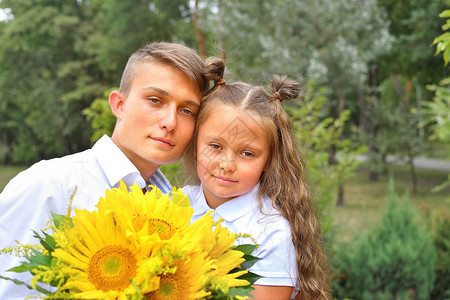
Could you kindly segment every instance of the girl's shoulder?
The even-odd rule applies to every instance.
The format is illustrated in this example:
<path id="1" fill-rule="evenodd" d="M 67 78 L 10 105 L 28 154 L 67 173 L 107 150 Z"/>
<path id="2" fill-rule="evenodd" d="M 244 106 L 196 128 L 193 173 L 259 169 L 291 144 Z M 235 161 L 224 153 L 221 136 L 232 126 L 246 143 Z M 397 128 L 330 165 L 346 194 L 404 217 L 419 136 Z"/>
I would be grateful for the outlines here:
<path id="1" fill-rule="evenodd" d="M 282 231 L 287 232 L 285 233 L 290 234 L 290 226 L 288 221 L 281 213 L 281 212 L 274 207 L 273 202 L 269 197 L 263 196 L 257 204 L 258 205 L 254 205 L 253 213 L 256 217 L 258 221 L 257 222 L 262 226 L 270 226 L 273 230 Z"/>
<path id="2" fill-rule="evenodd" d="M 198 186 L 187 185 L 187 186 L 182 187 L 183 194 L 187 195 L 191 204 L 191 205 L 197 202 L 203 194 L 202 191 L 201 186 L 198 185 Z"/>

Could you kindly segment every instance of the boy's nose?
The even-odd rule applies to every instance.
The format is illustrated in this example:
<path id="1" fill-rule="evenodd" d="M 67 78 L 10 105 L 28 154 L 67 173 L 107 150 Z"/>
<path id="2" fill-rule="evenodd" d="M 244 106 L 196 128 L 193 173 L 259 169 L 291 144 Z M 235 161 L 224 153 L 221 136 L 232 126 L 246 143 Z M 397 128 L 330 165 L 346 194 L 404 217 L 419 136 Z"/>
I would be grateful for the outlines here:
<path id="1" fill-rule="evenodd" d="M 163 128 L 164 128 L 169 131 L 174 131 L 176 128 L 177 124 L 176 113 L 176 109 L 170 107 L 166 107 L 168 108 L 164 110 L 164 114 L 160 120 L 160 127 Z"/>

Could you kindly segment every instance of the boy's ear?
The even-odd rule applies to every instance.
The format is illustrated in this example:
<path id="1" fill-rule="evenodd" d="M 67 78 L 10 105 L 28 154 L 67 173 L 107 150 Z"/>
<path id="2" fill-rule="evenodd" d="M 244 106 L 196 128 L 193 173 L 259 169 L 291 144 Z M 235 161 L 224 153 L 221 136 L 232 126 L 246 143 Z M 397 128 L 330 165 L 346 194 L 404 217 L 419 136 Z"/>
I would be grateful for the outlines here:
<path id="1" fill-rule="evenodd" d="M 123 94 L 116 90 L 112 91 L 109 97 L 109 104 L 112 112 L 116 117 L 117 119 L 121 119 L 125 98 L 123 95 Z"/>

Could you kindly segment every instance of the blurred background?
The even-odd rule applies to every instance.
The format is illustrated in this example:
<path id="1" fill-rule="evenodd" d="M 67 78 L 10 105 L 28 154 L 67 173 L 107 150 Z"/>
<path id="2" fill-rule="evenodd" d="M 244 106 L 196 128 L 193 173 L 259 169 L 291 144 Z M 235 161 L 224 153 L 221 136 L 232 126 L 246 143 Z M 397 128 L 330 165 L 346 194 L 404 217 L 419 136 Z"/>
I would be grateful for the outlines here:
<path id="1" fill-rule="evenodd" d="M 228 81 L 243 80 L 266 86 L 273 74 L 288 75 L 303 82 L 302 98 L 295 104 L 282 103 L 294 122 L 297 138 L 309 165 L 318 209 L 333 270 L 333 291 L 335 299 L 450 299 L 450 101 L 449 80 L 450 35 L 447 24 L 449 0 L 271 0 L 265 1 L 213 0 L 0 0 L 0 192 L 12 177 L 35 162 L 87 149 L 103 134 L 112 132 L 115 120 L 110 112 L 107 98 L 111 90 L 117 88 L 127 59 L 137 49 L 151 41 L 170 41 L 184 44 L 194 49 L 203 57 L 214 55 L 226 59 Z M 183 186 L 183 174 L 179 163 L 162 167 L 175 186 Z"/>

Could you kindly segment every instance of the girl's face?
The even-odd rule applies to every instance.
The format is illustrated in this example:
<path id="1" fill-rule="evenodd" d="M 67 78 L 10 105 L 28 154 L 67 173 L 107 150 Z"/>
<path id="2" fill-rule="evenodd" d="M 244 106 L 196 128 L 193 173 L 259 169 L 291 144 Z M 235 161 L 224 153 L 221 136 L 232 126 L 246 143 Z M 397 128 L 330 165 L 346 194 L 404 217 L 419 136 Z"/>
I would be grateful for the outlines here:
<path id="1" fill-rule="evenodd" d="M 203 124 L 199 128 L 197 140 L 197 170 L 199 177 L 203 184 L 203 192 L 210 207 L 215 208 L 227 201 L 248 192 L 257 184 L 268 159 L 270 146 L 268 137 L 260 123 L 260 119 L 255 114 L 243 111 L 233 106 L 221 104 L 214 108 Z"/>

